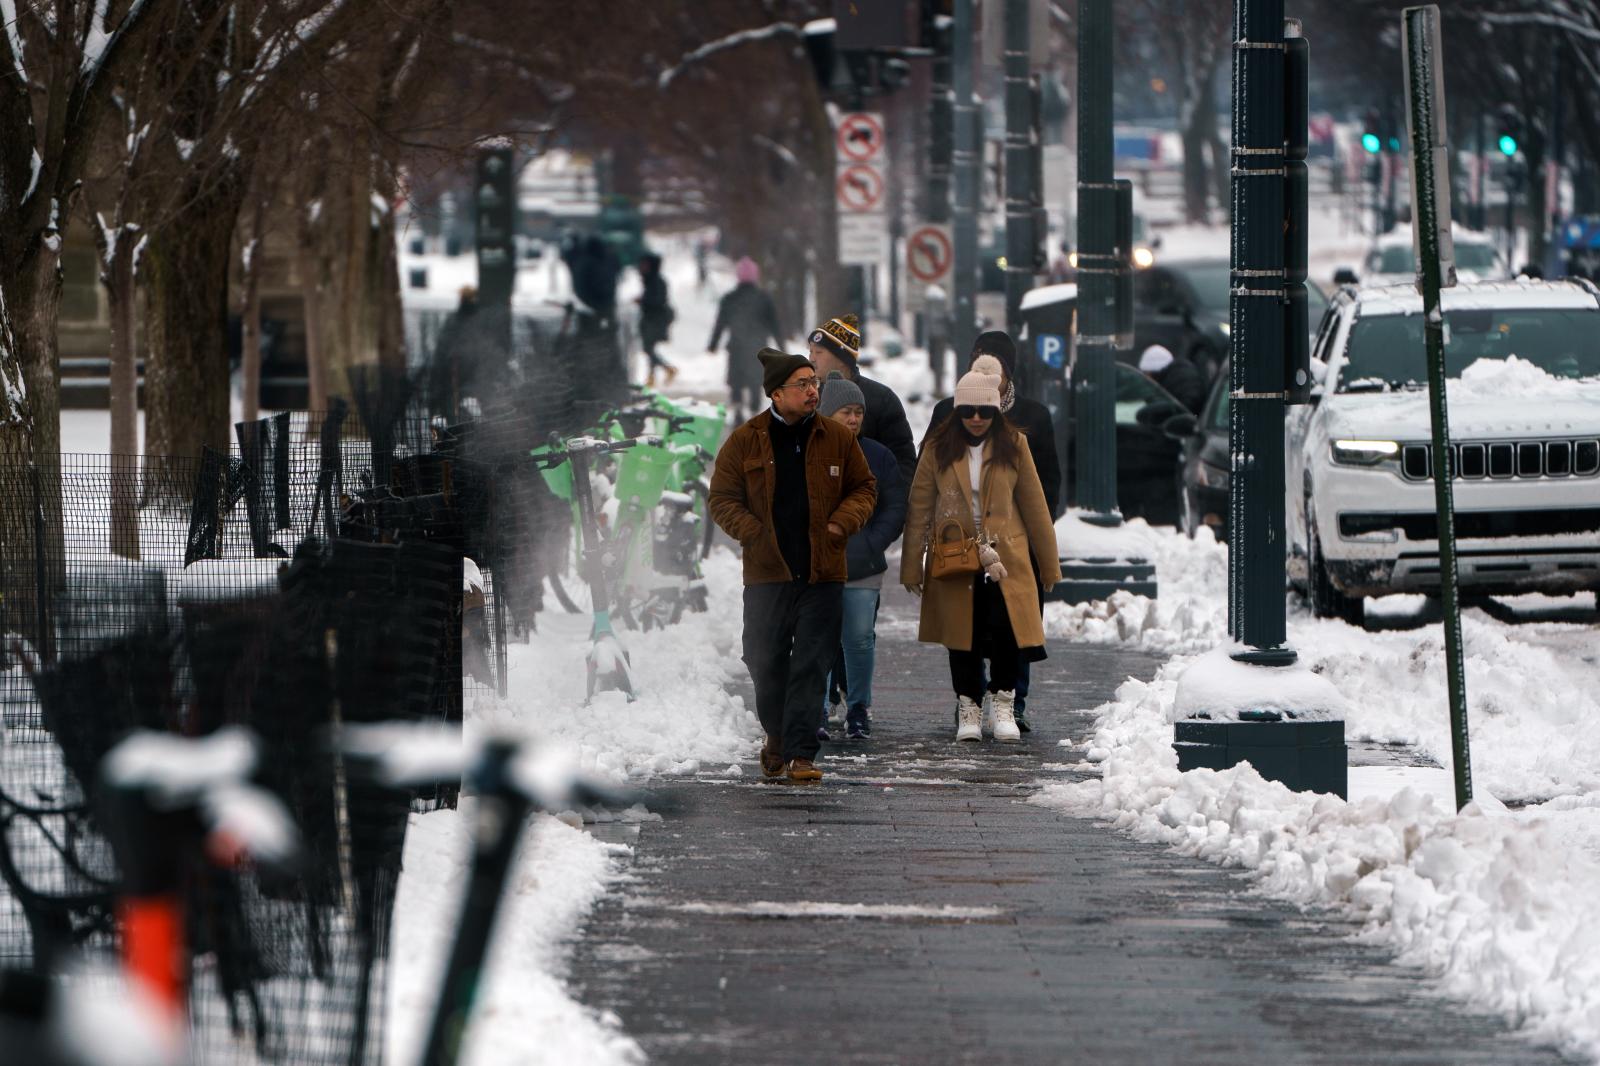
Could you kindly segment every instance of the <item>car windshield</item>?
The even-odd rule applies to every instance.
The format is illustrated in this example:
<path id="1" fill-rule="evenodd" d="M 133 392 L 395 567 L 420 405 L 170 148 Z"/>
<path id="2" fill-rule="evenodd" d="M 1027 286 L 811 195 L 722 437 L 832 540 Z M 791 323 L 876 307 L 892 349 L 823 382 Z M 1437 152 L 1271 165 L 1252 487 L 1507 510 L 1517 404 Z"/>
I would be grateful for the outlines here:
<path id="1" fill-rule="evenodd" d="M 1600 324 L 1600 310 L 1524 308 L 1514 309 L 1475 308 L 1446 311 L 1448 338 L 1445 352 L 1447 377 L 1458 378 L 1464 368 L 1482 359 L 1503 360 L 1513 356 L 1533 363 L 1552 376 L 1576 379 L 1600 376 L 1600 350 L 1592 343 Z M 1351 331 L 1337 392 L 1375 391 L 1424 385 L 1427 379 L 1422 314 L 1389 314 L 1359 317 Z"/>
<path id="2" fill-rule="evenodd" d="M 1175 267 L 1191 284 L 1202 307 L 1226 311 L 1229 305 L 1230 268 L 1226 260 L 1215 263 L 1197 263 Z"/>
<path id="3" fill-rule="evenodd" d="M 1230 429 L 1230 394 L 1225 370 L 1223 379 L 1218 383 L 1218 394 L 1211 408 L 1211 416 L 1208 421 L 1209 429 L 1226 431 Z"/>
<path id="4" fill-rule="evenodd" d="M 1461 242 L 1454 245 L 1457 269 L 1479 272 L 1493 271 L 1497 265 L 1496 252 L 1491 245 L 1475 242 Z M 1411 245 L 1391 245 L 1380 250 L 1377 272 L 1385 274 L 1415 274 L 1415 261 Z"/>

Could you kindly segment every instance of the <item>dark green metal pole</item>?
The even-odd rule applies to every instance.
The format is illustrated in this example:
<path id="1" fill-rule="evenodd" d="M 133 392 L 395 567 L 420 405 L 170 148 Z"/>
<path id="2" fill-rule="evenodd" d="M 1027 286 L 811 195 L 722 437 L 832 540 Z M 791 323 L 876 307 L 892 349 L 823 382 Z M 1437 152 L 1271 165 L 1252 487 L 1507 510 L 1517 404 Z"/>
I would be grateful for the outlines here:
<path id="1" fill-rule="evenodd" d="M 1031 90 L 1029 75 L 1029 0 L 1005 0 L 1003 53 L 1006 126 L 1005 138 L 1006 330 L 1015 340 L 1022 333 L 1021 300 L 1033 283 L 1032 205 Z M 1019 374 L 1018 390 L 1025 395 L 1038 374 Z M 1032 360 L 1019 361 L 1031 371 Z"/>
<path id="2" fill-rule="evenodd" d="M 1441 169 L 1449 165 L 1438 29 L 1440 12 L 1435 4 L 1403 10 L 1414 213 L 1413 227 L 1419 250 L 1419 287 L 1422 293 L 1434 461 L 1432 465 L 1439 539 L 1440 573 L 1456 805 L 1458 810 L 1471 802 L 1472 792 L 1454 525 L 1453 491 L 1447 408 L 1444 321 L 1441 305 L 1441 288 L 1455 283 L 1452 248 L 1448 246 L 1448 203 L 1441 209 L 1437 184 Z"/>
<path id="3" fill-rule="evenodd" d="M 954 258 L 952 343 L 956 352 L 958 365 L 964 361 L 976 337 L 977 221 L 980 116 L 974 94 L 974 0 L 955 0 L 952 39 L 952 65 L 954 145 L 952 156 L 955 190 L 953 217 Z"/>
<path id="4" fill-rule="evenodd" d="M 1078 249 L 1078 295 L 1073 383 L 1076 420 L 1076 497 L 1085 520 L 1110 527 L 1121 523 L 1116 484 L 1115 373 L 1116 286 L 1120 263 L 1115 253 L 1116 187 L 1113 178 L 1113 88 L 1112 69 L 1113 20 L 1111 0 L 1083 0 L 1080 4 L 1077 245 Z"/>
<path id="5" fill-rule="evenodd" d="M 1285 646 L 1284 398 L 1285 288 L 1285 60 L 1283 0 L 1236 0 L 1234 23 L 1230 336 L 1230 454 L 1231 468 L 1229 582 L 1231 635 L 1248 648 L 1233 657 L 1266 666 L 1295 662 L 1295 652 Z"/>

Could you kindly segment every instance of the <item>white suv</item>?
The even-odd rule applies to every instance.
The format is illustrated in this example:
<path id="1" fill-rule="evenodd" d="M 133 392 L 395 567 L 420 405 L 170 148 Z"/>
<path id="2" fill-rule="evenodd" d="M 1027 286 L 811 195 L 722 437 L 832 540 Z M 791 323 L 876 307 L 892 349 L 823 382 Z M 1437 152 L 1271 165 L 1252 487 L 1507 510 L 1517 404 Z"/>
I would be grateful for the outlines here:
<path id="1" fill-rule="evenodd" d="M 1600 587 L 1600 291 L 1584 280 L 1477 283 L 1446 290 L 1443 298 L 1459 585 L 1465 595 L 1486 595 L 1537 591 L 1562 594 Z M 1291 583 L 1308 595 L 1315 614 L 1360 623 L 1364 597 L 1403 592 L 1438 593 L 1439 569 L 1421 300 L 1413 288 L 1343 289 L 1325 314 L 1312 351 L 1317 387 L 1311 404 L 1292 409 L 1286 423 L 1286 484 Z"/>

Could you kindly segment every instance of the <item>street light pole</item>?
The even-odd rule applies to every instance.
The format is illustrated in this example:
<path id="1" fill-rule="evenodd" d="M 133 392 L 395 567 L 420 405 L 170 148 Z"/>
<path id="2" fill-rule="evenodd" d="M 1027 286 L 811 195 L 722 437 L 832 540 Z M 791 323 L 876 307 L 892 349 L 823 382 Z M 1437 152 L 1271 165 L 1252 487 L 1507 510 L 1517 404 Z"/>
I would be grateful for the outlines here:
<path id="1" fill-rule="evenodd" d="M 978 105 L 974 97 L 974 0 L 955 0 L 951 52 L 952 64 L 954 144 L 952 155 L 955 195 L 953 215 L 954 259 L 954 292 L 952 340 L 959 362 L 968 353 L 975 338 L 977 261 L 977 214 L 979 147 L 978 141 L 979 125 Z"/>
<path id="2" fill-rule="evenodd" d="M 1078 307 L 1073 379 L 1076 420 L 1075 450 L 1077 502 L 1085 521 L 1106 526 L 1121 525 L 1116 483 L 1115 384 L 1116 289 L 1120 262 L 1115 250 L 1116 185 L 1113 179 L 1113 85 L 1112 68 L 1113 20 L 1111 0 L 1084 0 L 1080 3 L 1077 242 L 1078 246 Z"/>
<path id="3" fill-rule="evenodd" d="M 1014 340 L 1022 333 L 1021 302 L 1034 279 L 1032 168 L 1032 104 L 1029 71 L 1029 0 L 1005 0 L 1004 41 L 1004 70 L 1006 129 L 1005 137 L 1006 329 Z M 1018 394 L 1030 397 L 1036 389 L 1038 375 L 1033 368 L 1033 360 L 1019 360 Z"/>
<path id="4" fill-rule="evenodd" d="M 1229 579 L 1231 636 L 1246 647 L 1233 657 L 1264 666 L 1294 663 L 1296 653 L 1285 645 L 1285 477 L 1284 444 L 1286 272 L 1285 268 L 1286 160 L 1284 0 L 1236 0 L 1234 31 L 1232 214 L 1230 321 L 1230 465 L 1231 469 Z"/>

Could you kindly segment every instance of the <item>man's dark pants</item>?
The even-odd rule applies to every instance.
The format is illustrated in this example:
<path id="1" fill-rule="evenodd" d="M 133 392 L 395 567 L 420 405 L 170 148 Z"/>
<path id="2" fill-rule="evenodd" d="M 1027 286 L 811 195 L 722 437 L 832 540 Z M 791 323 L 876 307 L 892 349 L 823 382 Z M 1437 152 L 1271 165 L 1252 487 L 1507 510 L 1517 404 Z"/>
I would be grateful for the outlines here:
<path id="1" fill-rule="evenodd" d="M 822 723 L 826 675 L 840 644 L 843 582 L 811 584 L 800 580 L 747 586 L 744 590 L 743 657 L 755 687 L 757 716 L 767 734 L 781 738 L 785 762 L 796 758 L 815 759 L 820 747 L 816 734 Z"/>

